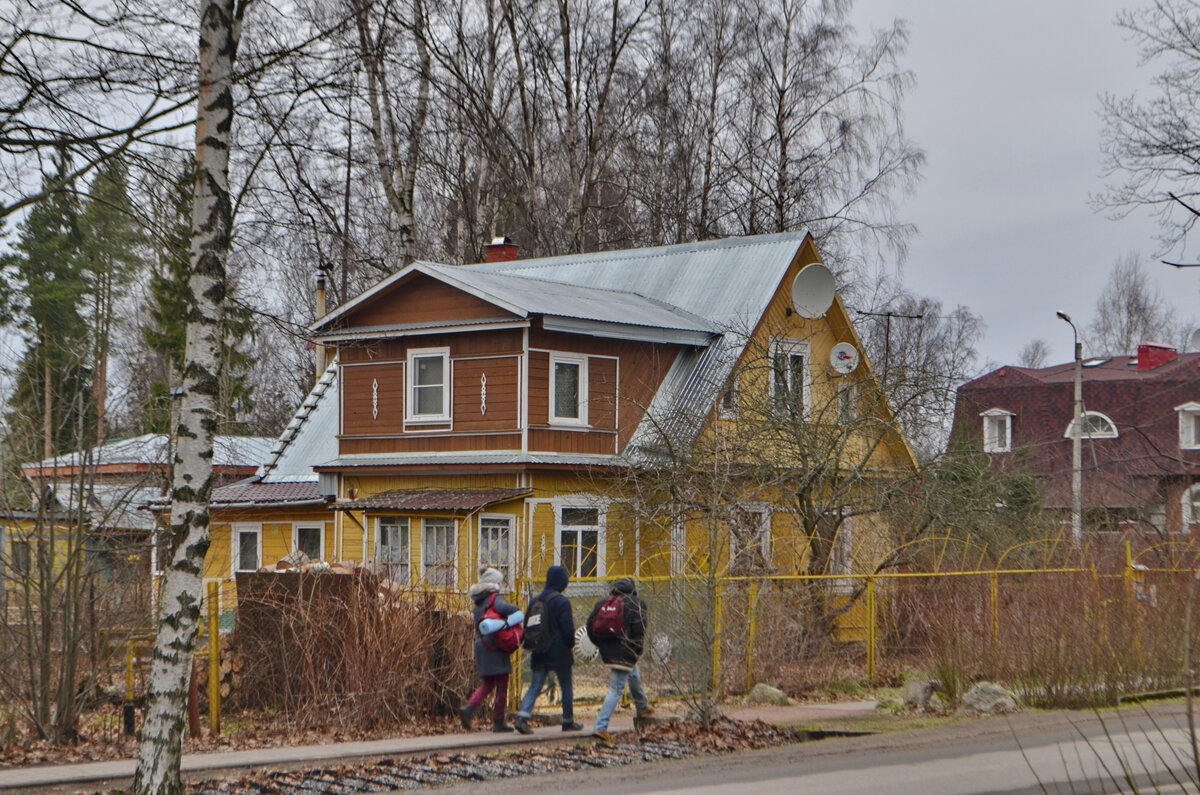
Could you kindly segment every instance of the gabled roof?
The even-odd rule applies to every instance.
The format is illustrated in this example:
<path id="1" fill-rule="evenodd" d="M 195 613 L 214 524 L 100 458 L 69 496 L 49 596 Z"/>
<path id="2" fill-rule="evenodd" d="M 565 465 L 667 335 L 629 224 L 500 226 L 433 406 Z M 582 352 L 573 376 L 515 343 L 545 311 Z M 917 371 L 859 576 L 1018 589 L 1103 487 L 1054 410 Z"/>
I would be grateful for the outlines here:
<path id="1" fill-rule="evenodd" d="M 338 453 L 337 435 L 339 427 L 339 413 L 337 403 L 337 362 L 336 357 L 299 407 L 255 476 L 255 480 L 270 483 L 318 481 L 312 466 L 334 458 Z"/>
<path id="2" fill-rule="evenodd" d="M 94 450 L 85 452 L 76 452 L 21 465 L 22 469 L 41 468 L 39 469 L 76 467 L 82 464 L 88 466 L 156 464 L 168 464 L 169 446 L 169 436 L 165 434 L 145 434 L 126 439 L 109 442 Z M 213 466 L 243 467 L 259 465 L 266 457 L 274 440 L 269 438 L 220 435 L 213 438 Z"/>

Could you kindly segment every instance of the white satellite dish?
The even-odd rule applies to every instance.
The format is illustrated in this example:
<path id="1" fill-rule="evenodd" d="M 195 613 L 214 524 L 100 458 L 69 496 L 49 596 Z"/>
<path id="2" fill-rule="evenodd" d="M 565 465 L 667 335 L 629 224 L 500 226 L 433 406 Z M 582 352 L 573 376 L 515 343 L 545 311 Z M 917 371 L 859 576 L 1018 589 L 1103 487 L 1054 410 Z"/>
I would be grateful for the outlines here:
<path id="1" fill-rule="evenodd" d="M 803 318 L 818 318 L 823 317 L 832 304 L 835 292 L 835 281 L 832 273 L 821 263 L 813 263 L 806 266 L 797 274 L 792 287 L 792 301 L 794 309 Z"/>
<path id="2" fill-rule="evenodd" d="M 834 346 L 830 354 L 830 365 L 835 372 L 844 375 L 850 374 L 859 366 L 860 354 L 852 344 L 843 342 Z"/>
<path id="3" fill-rule="evenodd" d="M 1198 328 L 1190 335 L 1189 342 L 1189 350 L 1192 352 L 1200 352 L 1200 328 Z"/>

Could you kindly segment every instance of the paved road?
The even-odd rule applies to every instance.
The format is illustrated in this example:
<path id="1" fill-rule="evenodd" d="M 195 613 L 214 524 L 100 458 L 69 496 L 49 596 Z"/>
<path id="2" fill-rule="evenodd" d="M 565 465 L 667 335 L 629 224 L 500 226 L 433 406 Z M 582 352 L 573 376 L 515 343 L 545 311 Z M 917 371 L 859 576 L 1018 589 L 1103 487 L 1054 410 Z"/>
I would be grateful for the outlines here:
<path id="1" fill-rule="evenodd" d="M 959 795 L 971 793 L 1094 793 L 1135 791 L 1123 778 L 1127 769 L 1141 791 L 1200 793 L 1188 743 L 1182 705 L 1152 707 L 1148 712 L 1105 713 L 1102 717 L 1077 713 L 1029 714 L 1006 719 L 969 720 L 938 728 L 867 737 L 834 739 L 725 756 L 487 783 L 488 793 L 562 791 L 574 795 L 612 793 L 676 793 L 681 791 L 716 794 L 750 792 L 759 795 L 810 793 L 893 795 Z M 480 792 L 477 784 L 437 790 L 443 792 Z"/>

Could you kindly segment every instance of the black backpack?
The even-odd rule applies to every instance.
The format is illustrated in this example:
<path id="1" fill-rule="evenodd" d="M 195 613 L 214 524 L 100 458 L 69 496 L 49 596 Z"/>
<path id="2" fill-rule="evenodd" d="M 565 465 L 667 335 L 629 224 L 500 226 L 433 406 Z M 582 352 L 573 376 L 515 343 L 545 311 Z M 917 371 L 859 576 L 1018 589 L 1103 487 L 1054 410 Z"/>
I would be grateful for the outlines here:
<path id="1" fill-rule="evenodd" d="M 548 602 L 558 593 L 553 592 L 544 597 L 535 598 L 530 604 L 525 616 L 524 627 L 524 637 L 522 641 L 522 647 L 536 654 L 545 654 L 549 652 L 552 642 L 547 611 Z"/>

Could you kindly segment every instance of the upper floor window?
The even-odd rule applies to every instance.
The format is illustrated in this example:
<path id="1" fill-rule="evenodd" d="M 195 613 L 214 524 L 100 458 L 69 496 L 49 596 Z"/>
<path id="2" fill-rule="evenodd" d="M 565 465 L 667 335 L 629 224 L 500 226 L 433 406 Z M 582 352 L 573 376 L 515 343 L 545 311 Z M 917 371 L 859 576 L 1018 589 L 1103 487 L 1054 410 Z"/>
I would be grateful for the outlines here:
<path id="1" fill-rule="evenodd" d="M 1191 402 L 1180 406 L 1175 409 L 1179 416 L 1179 445 L 1181 449 L 1200 449 L 1200 403 Z"/>
<path id="2" fill-rule="evenodd" d="M 1099 412 L 1085 412 L 1081 418 L 1081 436 L 1090 439 L 1097 439 L 1118 438 L 1118 433 L 1115 423 L 1105 415 Z M 1074 428 L 1074 420 L 1069 424 L 1063 438 L 1073 438 Z"/>
<path id="3" fill-rule="evenodd" d="M 587 425 L 587 399 L 587 357 L 566 354 L 552 353 L 550 361 L 550 387 L 551 405 L 550 420 L 555 423 Z"/>
<path id="4" fill-rule="evenodd" d="M 1014 415 L 1010 412 L 998 408 L 994 408 L 982 413 L 983 421 L 984 451 L 990 453 L 1010 452 L 1011 448 L 1012 420 Z"/>
<path id="5" fill-rule="evenodd" d="M 721 394 L 718 409 L 718 416 L 722 419 L 736 419 L 738 415 L 739 405 L 739 396 L 738 379 L 734 377 L 726 388 Z"/>
<path id="6" fill-rule="evenodd" d="M 838 422 L 843 425 L 850 425 L 858 420 L 858 383 L 850 381 L 841 381 L 838 387 Z"/>
<path id="7" fill-rule="evenodd" d="M 779 414 L 799 419 L 808 419 L 809 395 L 811 380 L 808 366 L 811 356 L 811 346 L 807 341 L 780 339 L 773 342 L 771 354 L 772 373 L 771 378 L 771 394 L 773 404 Z"/>
<path id="8" fill-rule="evenodd" d="M 450 415 L 449 375 L 450 367 L 448 348 L 418 349 L 409 351 L 406 370 L 408 399 L 407 404 L 407 418 L 411 420 L 448 420 Z"/>

